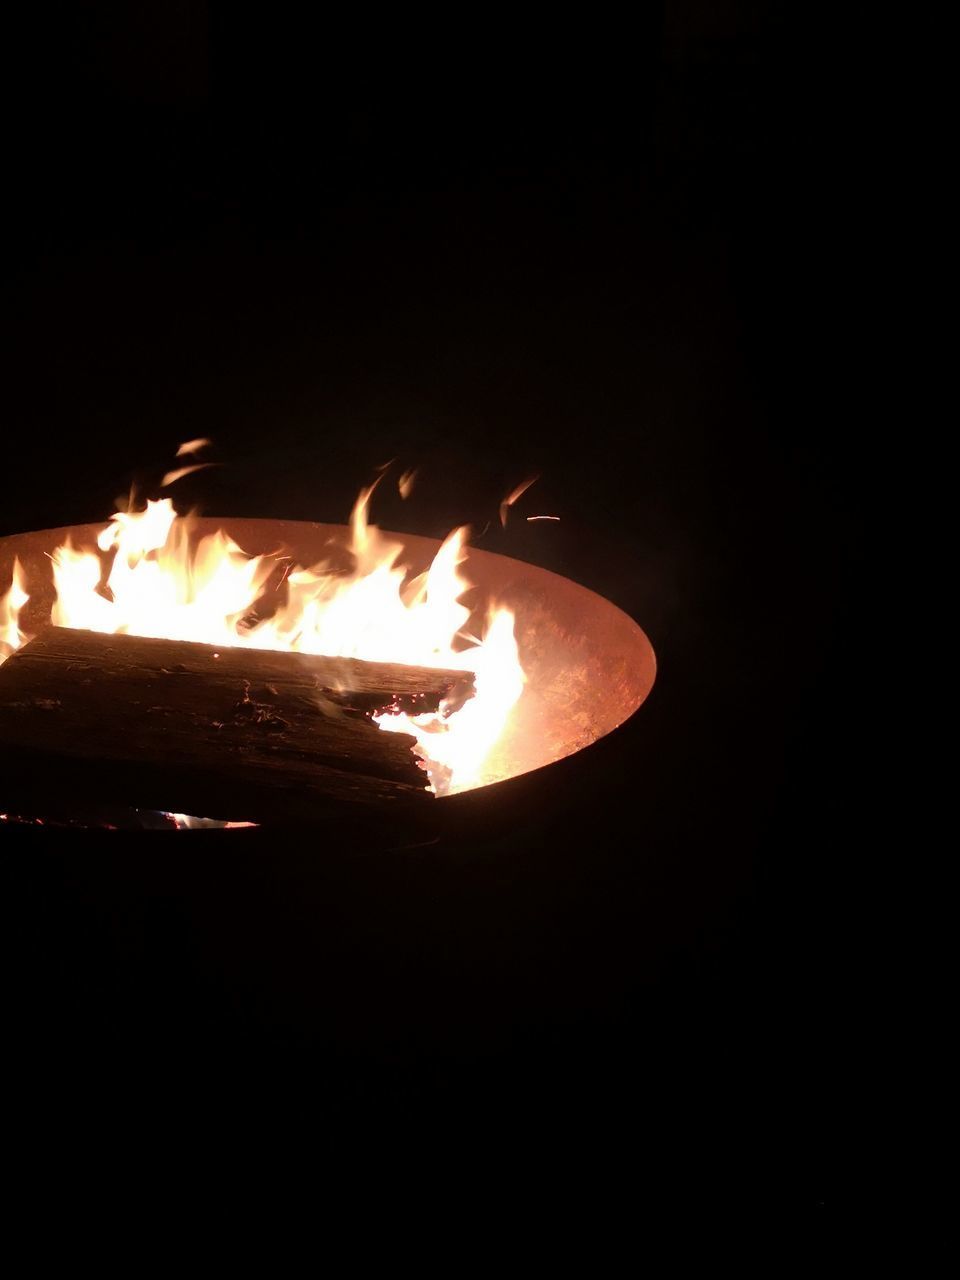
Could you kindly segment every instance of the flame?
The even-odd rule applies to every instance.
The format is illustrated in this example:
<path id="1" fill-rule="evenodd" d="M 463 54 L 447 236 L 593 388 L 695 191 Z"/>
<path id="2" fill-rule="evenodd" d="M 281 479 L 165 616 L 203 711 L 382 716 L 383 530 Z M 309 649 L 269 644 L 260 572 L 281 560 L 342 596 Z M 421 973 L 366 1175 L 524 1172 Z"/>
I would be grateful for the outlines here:
<path id="1" fill-rule="evenodd" d="M 22 609 L 29 599 L 26 589 L 25 575 L 19 560 L 14 558 L 13 573 L 11 586 L 4 596 L 0 598 L 0 664 L 25 641 L 26 637 L 19 627 L 19 617 Z"/>
<path id="2" fill-rule="evenodd" d="M 76 548 L 68 540 L 52 554 L 55 597 L 51 621 L 60 626 L 233 646 L 241 646 L 474 671 L 477 692 L 460 707 L 442 706 L 438 714 L 414 716 L 387 711 L 375 718 L 383 730 L 413 733 L 433 790 L 442 795 L 491 781 L 488 760 L 522 691 L 524 679 L 514 636 L 514 615 L 506 608 L 490 606 L 481 638 L 465 633 L 473 611 L 461 600 L 472 584 L 460 569 L 466 558 L 467 529 L 456 529 L 445 539 L 427 572 L 411 580 L 401 560 L 402 545 L 384 536 L 367 518 L 375 484 L 361 492 L 349 521 L 353 569 L 346 573 L 326 563 L 289 572 L 271 616 L 260 616 L 255 608 L 282 562 L 275 556 L 249 556 L 223 530 L 196 540 L 194 521 L 178 515 L 170 499 L 147 501 L 144 511 L 116 512 L 97 538 L 98 552 Z M 0 633 L 11 651 L 24 641 L 16 620 L 26 597 L 21 570 L 16 566 L 13 586 L 0 606 Z"/>
<path id="3" fill-rule="evenodd" d="M 468 651 L 467 668 L 475 672 L 476 694 L 454 714 L 447 716 L 444 706 L 436 715 L 426 714 L 412 717 L 403 712 L 375 717 L 381 728 L 391 731 L 412 733 L 416 738 L 434 789 L 439 793 L 466 789 L 484 783 L 484 766 L 523 690 L 524 679 L 514 634 L 514 615 L 507 609 L 493 610 L 482 645 Z"/>

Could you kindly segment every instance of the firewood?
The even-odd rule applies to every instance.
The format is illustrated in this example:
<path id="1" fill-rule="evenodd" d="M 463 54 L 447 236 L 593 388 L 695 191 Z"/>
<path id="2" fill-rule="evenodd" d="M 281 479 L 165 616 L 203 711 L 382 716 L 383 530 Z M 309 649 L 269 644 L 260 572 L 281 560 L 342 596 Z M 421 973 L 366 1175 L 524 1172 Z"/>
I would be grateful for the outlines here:
<path id="1" fill-rule="evenodd" d="M 442 701 L 462 702 L 472 691 L 473 675 L 465 672 L 84 631 L 50 627 L 0 665 L 0 811 L 44 814 L 45 796 L 58 811 L 116 805 L 266 823 L 320 819 L 329 806 L 358 805 L 398 810 L 433 802 L 426 775 L 414 755 L 412 736 L 381 731 L 369 714 L 391 706 L 414 712 L 435 711 Z"/>

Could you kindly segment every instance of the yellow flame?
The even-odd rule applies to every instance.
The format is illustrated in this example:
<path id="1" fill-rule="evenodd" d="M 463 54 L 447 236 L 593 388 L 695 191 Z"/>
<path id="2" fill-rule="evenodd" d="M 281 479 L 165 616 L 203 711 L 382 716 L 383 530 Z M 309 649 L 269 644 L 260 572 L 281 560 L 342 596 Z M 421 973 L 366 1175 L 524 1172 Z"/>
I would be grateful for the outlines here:
<path id="1" fill-rule="evenodd" d="M 442 708 L 438 715 L 383 714 L 377 718 L 382 729 L 414 733 L 434 789 L 439 793 L 463 790 L 484 782 L 484 764 L 503 731 L 524 685 L 511 612 L 491 607 L 483 638 L 467 637 L 463 630 L 472 614 L 461 598 L 472 584 L 460 571 L 466 557 L 466 528 L 449 534 L 426 573 L 411 581 L 400 559 L 403 546 L 385 537 L 367 518 L 374 485 L 360 493 L 350 519 L 351 572 L 336 572 L 325 563 L 289 573 L 285 583 L 286 597 L 269 617 L 259 618 L 253 611 L 279 561 L 269 556 L 249 556 L 221 530 L 195 541 L 191 519 L 178 517 L 171 500 L 148 501 L 143 512 L 117 512 L 97 539 L 100 555 L 62 544 L 52 556 L 56 598 L 51 621 L 62 626 L 157 637 L 474 671 L 477 691 L 460 709 Z"/>
<path id="2" fill-rule="evenodd" d="M 434 789 L 439 793 L 464 790 L 485 783 L 484 767 L 508 720 L 510 712 L 522 693 L 524 681 L 514 634 L 514 615 L 508 609 L 493 609 L 491 613 L 483 643 L 461 655 L 467 659 L 462 666 L 475 672 L 476 694 L 454 714 L 447 716 L 443 707 L 439 713 L 415 716 L 399 713 L 376 717 L 381 728 L 391 731 L 412 733 L 416 738 Z"/>
<path id="3" fill-rule="evenodd" d="M 0 599 L 0 664 L 23 644 L 27 636 L 19 628 L 19 619 L 22 609 L 29 599 L 24 572 L 19 560 L 14 558 L 11 588 Z"/>

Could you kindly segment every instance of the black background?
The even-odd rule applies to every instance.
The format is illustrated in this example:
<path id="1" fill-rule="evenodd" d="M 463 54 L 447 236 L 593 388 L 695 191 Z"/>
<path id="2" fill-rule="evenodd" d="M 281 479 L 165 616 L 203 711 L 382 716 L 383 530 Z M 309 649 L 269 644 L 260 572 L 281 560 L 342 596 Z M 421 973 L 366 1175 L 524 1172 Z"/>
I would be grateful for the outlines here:
<path id="1" fill-rule="evenodd" d="M 281 1065 L 325 1126 L 375 1116 L 378 1133 L 404 1121 L 468 1154 L 492 1131 L 506 1156 L 547 1151 L 581 1168 L 583 1151 L 652 1174 L 651 1135 L 665 1136 L 675 1175 L 729 1187 L 733 1168 L 776 1195 L 816 1207 L 832 1186 L 832 1136 L 849 1040 L 840 874 L 857 840 L 869 699 L 859 671 L 871 255 L 863 190 L 870 152 L 863 26 L 772 5 L 665 0 L 622 17 L 477 14 L 419 19 L 167 2 L 74 5 L 13 32 L 7 145 L 10 330 L 6 345 L 3 533 L 104 518 L 132 482 L 149 488 L 186 438 L 212 436 L 221 467 L 181 482 L 180 498 L 209 512 L 341 521 L 379 463 L 421 469 L 409 503 L 385 482 L 373 514 L 380 525 L 438 536 L 469 520 L 480 544 L 563 572 L 608 596 L 640 621 L 658 652 L 659 680 L 649 702 L 600 757 L 564 775 L 563 817 L 516 807 L 516 832 L 495 844 L 356 862 L 353 874 L 325 865 L 336 831 L 296 854 L 247 837 L 187 839 L 186 854 L 6 834 L 5 916 L 19 1051 L 29 1059 L 123 1063 L 127 1084 L 157 1062 L 214 1106 L 236 1062 Z M 496 518 L 500 498 L 529 474 L 541 475 L 504 531 Z"/>

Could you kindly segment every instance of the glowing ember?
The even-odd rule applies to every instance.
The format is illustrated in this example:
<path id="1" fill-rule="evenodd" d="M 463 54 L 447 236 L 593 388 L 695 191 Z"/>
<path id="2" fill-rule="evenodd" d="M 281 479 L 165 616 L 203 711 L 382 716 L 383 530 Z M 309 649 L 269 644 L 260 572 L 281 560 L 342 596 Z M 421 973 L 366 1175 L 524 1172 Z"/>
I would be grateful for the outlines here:
<path id="1" fill-rule="evenodd" d="M 466 529 L 449 534 L 426 573 L 410 581 L 399 559 L 403 547 L 384 537 L 366 518 L 373 487 L 362 492 L 351 516 L 352 571 L 324 563 L 288 573 L 269 617 L 256 611 L 283 562 L 273 556 L 249 556 L 222 531 L 196 541 L 190 518 L 178 516 L 170 500 L 148 501 L 144 511 L 117 512 L 97 538 L 100 554 L 64 543 L 52 554 L 55 597 L 51 620 L 55 625 L 104 632 L 345 657 L 476 672 L 476 695 L 457 710 L 447 707 L 432 715 L 385 714 L 376 718 L 382 729 L 413 733 L 434 789 L 440 794 L 468 789 L 486 782 L 485 763 L 505 728 L 525 682 L 514 636 L 514 616 L 508 609 L 491 606 L 481 638 L 463 632 L 472 612 L 461 600 L 471 584 L 459 570 L 465 558 Z M 11 588 L 0 602 L 0 662 L 28 638 L 18 627 L 19 615 L 29 596 L 18 564 Z M 190 453 L 207 442 L 192 441 Z"/>
<path id="2" fill-rule="evenodd" d="M 178 829 L 229 829 L 252 828 L 258 824 L 242 821 L 226 821 L 214 819 L 201 818 L 179 813 L 166 813 L 164 816 L 170 819 Z"/>

